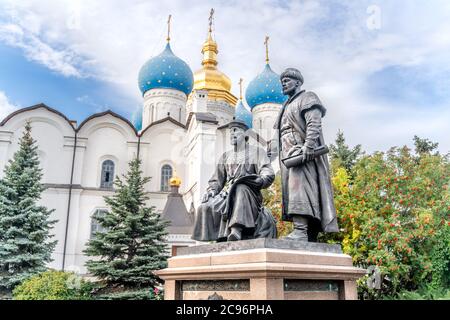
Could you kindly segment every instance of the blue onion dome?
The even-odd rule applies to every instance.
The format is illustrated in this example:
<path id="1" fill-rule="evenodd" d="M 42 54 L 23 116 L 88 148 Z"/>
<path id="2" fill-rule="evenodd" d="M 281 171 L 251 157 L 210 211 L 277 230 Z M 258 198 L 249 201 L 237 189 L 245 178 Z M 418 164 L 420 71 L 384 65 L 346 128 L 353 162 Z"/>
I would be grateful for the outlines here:
<path id="1" fill-rule="evenodd" d="M 249 127 L 247 128 L 252 128 L 252 113 L 246 108 L 242 102 L 242 100 L 239 100 L 235 108 L 235 119 L 243 122 Z"/>
<path id="2" fill-rule="evenodd" d="M 281 104 L 285 102 L 287 98 L 282 91 L 282 87 L 279 75 L 272 71 L 269 64 L 266 64 L 264 70 L 254 79 L 250 82 L 247 88 L 246 93 L 246 100 L 251 109 L 258 105 L 265 103 L 274 103 Z"/>
<path id="3" fill-rule="evenodd" d="M 188 64 L 173 54 L 173 53 L 168 42 L 163 52 L 157 56 L 152 58 L 146 62 L 140 70 L 138 80 L 139 88 L 144 96 L 146 91 L 157 88 L 165 88 L 178 90 L 183 92 L 187 95 L 189 95 L 193 87 L 193 74 Z"/>

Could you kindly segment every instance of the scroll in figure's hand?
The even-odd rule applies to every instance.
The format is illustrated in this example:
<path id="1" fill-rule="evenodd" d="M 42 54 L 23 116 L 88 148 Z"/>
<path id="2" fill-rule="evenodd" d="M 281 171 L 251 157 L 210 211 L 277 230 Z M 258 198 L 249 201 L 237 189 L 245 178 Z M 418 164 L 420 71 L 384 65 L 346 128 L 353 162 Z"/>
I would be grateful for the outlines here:
<path id="1" fill-rule="evenodd" d="M 290 157 L 298 155 L 302 153 L 302 148 L 298 146 L 295 146 L 291 148 L 288 152 L 287 157 Z"/>
<path id="2" fill-rule="evenodd" d="M 314 148 L 309 148 L 305 146 L 303 146 L 301 150 L 302 150 L 301 152 L 303 155 L 303 162 L 305 162 L 314 160 L 315 156 L 314 152 Z"/>

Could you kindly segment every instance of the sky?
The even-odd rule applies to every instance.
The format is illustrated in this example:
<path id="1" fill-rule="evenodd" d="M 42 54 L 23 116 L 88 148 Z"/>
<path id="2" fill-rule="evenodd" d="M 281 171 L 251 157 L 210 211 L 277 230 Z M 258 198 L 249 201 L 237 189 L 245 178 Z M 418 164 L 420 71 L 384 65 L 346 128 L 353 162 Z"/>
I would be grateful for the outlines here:
<path id="1" fill-rule="evenodd" d="M 222 1 L 96 0 L 62 0 L 18 1 L 0 0 L 0 120 L 16 109 L 43 103 L 62 112 L 69 118 L 80 122 L 91 114 L 110 109 L 132 120 L 142 106 L 142 97 L 137 84 L 137 76 L 142 64 L 164 50 L 168 15 L 172 15 L 171 47 L 176 55 L 186 61 L 194 72 L 201 67 L 201 47 L 207 35 L 209 9 L 215 8 L 214 35 L 219 47 L 219 68 L 232 79 L 232 93 L 239 95 L 238 78 L 244 78 L 244 88 L 265 67 L 264 37 L 270 35 L 270 65 L 278 74 L 288 67 L 299 68 L 305 77 L 304 88 L 317 93 L 327 109 L 323 124 L 326 143 L 332 143 L 339 129 L 343 130 L 349 145 L 361 144 L 367 152 L 384 151 L 393 146 L 413 145 L 413 136 L 417 135 L 439 143 L 439 150 L 444 153 L 450 152 L 450 0 L 346 0 L 271 0 Z"/>

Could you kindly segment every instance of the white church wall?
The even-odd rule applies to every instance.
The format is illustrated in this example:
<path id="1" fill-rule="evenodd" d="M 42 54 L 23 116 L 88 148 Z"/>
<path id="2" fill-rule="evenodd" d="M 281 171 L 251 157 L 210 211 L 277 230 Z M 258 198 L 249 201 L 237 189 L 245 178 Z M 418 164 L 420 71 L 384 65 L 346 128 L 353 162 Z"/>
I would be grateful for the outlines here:
<path id="1" fill-rule="evenodd" d="M 62 265 L 62 260 L 64 248 L 64 243 L 66 224 L 67 210 L 69 189 L 67 188 L 64 189 L 60 188 L 49 188 L 42 193 L 42 196 L 39 202 L 42 206 L 43 205 L 49 209 L 54 209 L 54 211 L 51 215 L 51 220 L 57 220 L 57 223 L 53 227 L 50 233 L 55 236 L 51 240 L 58 240 L 54 251 L 52 254 L 53 261 L 49 264 L 49 267 L 59 269 Z"/>
<path id="2" fill-rule="evenodd" d="M 86 147 L 82 161 L 82 175 L 81 186 L 88 187 L 100 188 L 101 168 L 103 161 L 110 160 L 114 162 L 114 176 L 121 175 L 125 173 L 128 167 L 128 163 L 131 159 L 129 156 L 129 142 L 137 143 L 137 138 L 133 130 L 127 123 L 120 119 L 108 114 L 100 117 L 92 119 L 83 125 L 79 132 L 79 138 L 84 138 Z"/>
<path id="3" fill-rule="evenodd" d="M 145 176 L 152 177 L 148 185 L 148 191 L 153 192 L 161 192 L 161 167 L 168 163 L 184 183 L 185 175 L 185 165 L 184 152 L 186 129 L 168 120 L 150 127 L 142 133 L 141 140 L 140 156 L 143 162 L 143 171 Z M 184 188 L 182 184 L 181 191 Z"/>
<path id="4" fill-rule="evenodd" d="M 150 182 L 146 185 L 146 190 L 150 191 L 151 189 L 152 182 L 153 178 L 153 176 L 151 176 L 151 172 L 150 164 L 152 160 L 151 159 L 151 155 L 149 151 L 151 143 L 145 140 L 141 136 L 140 145 L 139 156 L 141 160 L 142 166 L 141 164 L 141 169 L 143 173 L 143 175 L 147 177 L 151 177 L 151 178 Z"/>
<path id="5" fill-rule="evenodd" d="M 76 145 L 74 161 L 73 184 L 76 185 L 81 185 L 83 175 L 84 163 L 83 161 L 86 149 L 88 138 L 77 137 Z M 75 138 L 66 139 L 66 148 L 70 149 L 72 153 L 72 157 L 74 156 L 73 154 L 74 150 L 73 149 L 75 145 Z"/>
<path id="6" fill-rule="evenodd" d="M 271 139 L 274 132 L 273 127 L 278 115 L 281 105 L 272 103 L 265 103 L 252 108 L 253 120 L 253 129 L 267 141 Z"/>
<path id="7" fill-rule="evenodd" d="M 0 136 L 2 139 L 0 142 L 0 151 L 2 151 L 5 153 L 0 154 L 0 166 L 1 164 L 0 178 L 4 177 L 4 170 L 10 159 L 12 159 L 13 155 L 18 149 L 18 143 L 19 139 L 17 137 L 18 134 L 21 134 L 21 132 L 15 134 L 14 132 L 5 130 L 6 128 L 1 127 Z"/>
<path id="8" fill-rule="evenodd" d="M 64 218 L 61 221 L 63 225 L 64 231 L 62 235 L 61 240 L 62 249 L 64 250 L 64 242 L 65 244 L 65 253 L 64 270 L 67 270 L 68 267 L 72 267 L 76 265 L 76 249 L 79 239 L 78 232 L 79 228 L 78 221 L 80 213 L 79 209 L 80 195 L 82 191 L 81 189 L 72 189 L 70 201 L 70 210 L 67 218 L 67 209 L 68 205 L 66 203 L 66 209 Z M 68 227 L 66 233 L 66 224 L 68 220 Z M 62 262 L 59 266 L 59 268 L 62 268 Z"/>
<path id="9" fill-rule="evenodd" d="M 0 170 L 1 168 L 0 174 L 0 178 L 3 177 L 3 169 L 6 165 L 8 161 L 9 149 L 13 147 L 11 146 L 13 137 L 13 132 L 11 132 L 4 130 L 0 126 Z"/>
<path id="10" fill-rule="evenodd" d="M 189 184 L 186 186 L 188 190 L 193 188 L 193 184 L 196 184 L 195 193 L 193 190 L 193 200 L 195 208 L 199 205 L 201 197 L 205 192 L 209 181 L 214 171 L 217 157 L 216 145 L 217 135 L 217 124 L 206 122 L 199 122 L 194 119 L 190 124 L 188 132 L 188 140 L 186 152 L 187 161 L 191 166 L 188 171 L 188 179 Z"/>
<path id="11" fill-rule="evenodd" d="M 207 103 L 207 111 L 215 115 L 219 123 L 219 126 L 221 126 L 231 122 L 235 114 L 235 108 L 224 101 L 208 100 Z"/>
<path id="12" fill-rule="evenodd" d="M 190 99 L 188 100 L 186 108 L 188 113 L 192 111 L 193 112 L 207 112 L 208 95 L 208 91 L 206 90 L 194 90 L 191 94 Z"/>
<path id="13" fill-rule="evenodd" d="M 166 118 L 169 112 L 172 118 L 181 123 L 185 123 L 186 119 L 186 112 L 185 108 L 187 99 L 186 95 L 180 91 L 172 89 L 163 89 L 159 88 L 148 90 L 144 95 L 143 118 L 143 127 L 144 129 L 153 122 Z"/>
<path id="14" fill-rule="evenodd" d="M 74 136 L 74 130 L 64 118 L 44 108 L 38 108 L 17 114 L 6 122 L 4 126 L 0 127 L 0 132 L 3 137 L 8 138 L 7 142 L 3 144 L 3 150 L 6 150 L 6 157 L 0 157 L 2 161 L 0 168 L 2 172 L 0 176 L 3 176 L 3 169 L 9 159 L 11 159 L 19 147 L 18 142 L 22 135 L 26 122 L 30 121 L 32 129 L 32 136 L 37 141 L 38 153 L 43 156 L 41 168 L 43 169 L 43 183 L 62 184 L 68 184 L 70 181 L 70 172 L 72 159 L 70 150 L 64 147 L 64 137 Z"/>
<path id="15" fill-rule="evenodd" d="M 230 141 L 230 137 L 229 130 L 226 126 L 225 128 L 218 129 L 216 133 L 217 136 L 215 145 L 216 149 L 215 162 L 217 163 L 219 160 L 222 154 L 226 152 L 227 150 L 231 148 Z"/>

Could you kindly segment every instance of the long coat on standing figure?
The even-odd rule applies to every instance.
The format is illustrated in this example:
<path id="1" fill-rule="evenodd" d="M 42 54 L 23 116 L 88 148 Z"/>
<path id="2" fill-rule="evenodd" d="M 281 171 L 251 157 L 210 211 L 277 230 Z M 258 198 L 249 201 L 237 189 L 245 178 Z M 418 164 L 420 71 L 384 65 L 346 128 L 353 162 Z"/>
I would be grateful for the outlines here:
<path id="1" fill-rule="evenodd" d="M 299 70 L 292 68 L 288 68 L 280 76 L 284 94 L 289 97 L 280 111 L 274 126 L 275 134 L 268 148 L 268 154 L 272 160 L 277 156 L 279 157 L 282 182 L 282 217 L 284 221 L 293 221 L 295 230 L 284 239 L 316 242 L 318 232 L 338 232 L 332 187 L 330 178 L 328 161 L 326 155 L 314 157 L 314 149 L 324 145 L 321 122 L 322 117 L 325 116 L 326 110 L 316 94 L 301 89 L 304 80 Z M 303 155 L 302 164 L 287 169 L 282 160 L 301 153 Z"/>

